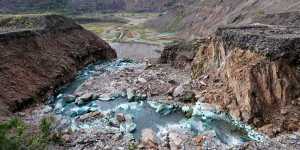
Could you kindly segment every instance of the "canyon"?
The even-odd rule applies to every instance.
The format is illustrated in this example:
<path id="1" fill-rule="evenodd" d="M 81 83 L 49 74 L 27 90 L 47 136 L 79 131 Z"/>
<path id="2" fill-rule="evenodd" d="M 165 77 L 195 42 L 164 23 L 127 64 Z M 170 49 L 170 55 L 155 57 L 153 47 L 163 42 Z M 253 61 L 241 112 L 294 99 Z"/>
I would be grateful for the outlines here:
<path id="1" fill-rule="evenodd" d="M 53 117 L 52 131 L 63 141 L 60 145 L 54 142 L 48 143 L 48 149 L 259 149 L 300 149 L 300 91 L 299 87 L 300 77 L 299 67 L 300 41 L 299 13 L 300 3 L 296 0 L 281 1 L 277 0 L 251 0 L 247 1 L 213 0 L 196 1 L 192 0 L 145 1 L 141 0 L 134 1 L 124 0 L 102 1 L 94 0 L 51 1 L 15 1 L 18 5 L 0 0 L 0 10 L 5 13 L 0 16 L 0 46 L 1 50 L 0 79 L 0 119 L 3 123 L 11 117 L 18 117 L 35 129 L 44 117 Z M 18 12 L 26 11 L 31 14 L 35 11 L 59 11 L 68 16 L 35 14 L 19 15 Z M 26 9 L 32 5 L 32 10 Z"/>

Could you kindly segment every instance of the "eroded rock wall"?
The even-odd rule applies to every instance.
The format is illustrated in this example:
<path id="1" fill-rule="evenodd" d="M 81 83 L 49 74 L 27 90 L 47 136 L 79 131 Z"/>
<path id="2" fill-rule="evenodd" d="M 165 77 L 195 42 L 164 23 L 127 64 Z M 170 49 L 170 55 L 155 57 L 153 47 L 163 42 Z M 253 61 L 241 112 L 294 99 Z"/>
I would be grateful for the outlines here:
<path id="1" fill-rule="evenodd" d="M 299 61 L 300 43 L 299 28 L 295 28 L 268 26 L 245 26 L 243 27 L 228 27 L 218 29 L 214 38 L 209 39 L 207 43 L 200 47 L 198 52 L 193 62 L 192 71 L 193 78 L 200 80 L 203 75 L 209 75 L 210 79 L 205 80 L 213 80 L 209 86 L 202 89 L 202 94 L 208 102 L 220 105 L 223 109 L 228 111 L 234 116 L 248 122 L 260 127 L 268 124 L 272 129 L 270 135 L 285 131 L 293 131 L 299 129 L 300 113 L 300 86 Z"/>
<path id="2" fill-rule="evenodd" d="M 194 39 L 196 40 L 188 41 L 176 41 L 164 47 L 163 52 L 162 50 L 161 56 L 159 62 L 165 64 L 169 63 L 170 64 L 176 68 L 188 68 L 189 64 L 190 65 L 194 58 L 197 52 L 199 46 L 203 44 L 203 42 L 204 44 L 206 39 Z"/>
<path id="3" fill-rule="evenodd" d="M 10 112 L 24 108 L 29 105 L 36 102 L 40 102 L 55 90 L 59 86 L 67 82 L 72 79 L 77 71 L 86 65 L 95 61 L 116 58 L 116 53 L 109 45 L 94 34 L 84 29 L 69 19 L 61 16 L 51 15 L 47 15 L 45 16 L 39 16 L 38 19 L 41 24 L 36 29 L 28 28 L 18 28 L 14 31 L 2 33 L 0 35 L 0 104 L 1 108 L 0 112 L 0 116 L 6 115 Z M 36 16 L 22 18 L 25 19 L 36 18 Z M 1 27 L 6 25 L 2 24 Z"/>

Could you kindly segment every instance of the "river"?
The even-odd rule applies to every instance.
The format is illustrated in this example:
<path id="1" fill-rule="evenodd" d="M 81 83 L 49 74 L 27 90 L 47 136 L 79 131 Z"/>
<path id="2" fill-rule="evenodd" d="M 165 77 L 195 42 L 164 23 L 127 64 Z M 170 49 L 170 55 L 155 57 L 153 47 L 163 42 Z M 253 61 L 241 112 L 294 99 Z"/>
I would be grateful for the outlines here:
<path id="1" fill-rule="evenodd" d="M 90 132 L 95 132 L 97 131 L 113 133 L 122 133 L 133 139 L 138 140 L 141 136 L 143 129 L 152 129 L 156 134 L 160 141 L 163 141 L 165 136 L 171 131 L 182 133 L 191 137 L 207 133 L 214 134 L 218 140 L 227 145 L 237 145 L 249 140 L 261 141 L 263 137 L 249 126 L 234 119 L 210 105 L 201 103 L 197 103 L 193 105 L 181 105 L 174 103 L 166 103 L 160 102 L 152 98 L 143 98 L 139 97 L 133 101 L 128 99 L 128 92 L 120 91 L 115 92 L 107 98 L 99 96 L 91 98 L 87 101 L 78 105 L 76 101 L 79 97 L 70 100 L 70 95 L 76 95 L 75 92 L 87 81 L 92 78 L 102 77 L 104 73 L 118 73 L 124 70 L 131 69 L 137 69 L 146 65 L 141 62 L 122 58 L 123 57 L 132 57 L 127 53 L 117 60 L 106 62 L 100 62 L 88 66 L 79 72 L 75 80 L 61 88 L 53 98 L 49 105 L 54 116 L 59 120 L 63 120 L 59 126 L 63 129 L 70 129 L 75 132 L 76 131 L 86 130 Z M 122 50 L 129 51 L 140 58 L 143 58 L 138 54 L 134 53 L 137 49 L 149 51 L 149 55 L 157 57 L 159 56 L 156 51 L 159 47 L 147 44 L 136 43 L 113 43 L 112 45 L 120 54 Z M 93 114 L 101 114 L 101 117 L 94 117 Z M 85 95 L 85 90 L 81 90 L 81 94 Z M 114 80 L 107 80 L 108 84 Z M 123 121 L 118 120 L 121 115 Z M 87 90 L 86 93 L 91 92 Z M 145 54 L 143 51 L 141 54 Z"/>

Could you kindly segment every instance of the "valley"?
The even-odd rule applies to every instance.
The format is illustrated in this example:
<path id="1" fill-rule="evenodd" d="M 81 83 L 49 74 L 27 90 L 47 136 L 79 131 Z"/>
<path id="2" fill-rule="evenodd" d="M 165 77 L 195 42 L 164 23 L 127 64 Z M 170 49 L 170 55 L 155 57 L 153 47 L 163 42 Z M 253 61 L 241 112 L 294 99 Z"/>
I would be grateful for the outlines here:
<path id="1" fill-rule="evenodd" d="M 211 149 L 221 150 L 268 149 L 273 150 L 300 149 L 300 40 L 299 13 L 300 3 L 296 0 L 283 1 L 271 0 L 262 1 L 258 0 L 243 1 L 217 0 L 204 0 L 200 1 L 188 0 L 147 1 L 141 0 L 132 1 L 128 0 L 90 0 L 86 1 L 78 0 L 51 1 L 47 0 L 36 2 L 29 0 L 8 2 L 0 0 L 0 150 L 20 149 L 91 150 L 97 149 L 112 150 L 133 150 L 137 149 L 154 150 L 188 150 Z"/>

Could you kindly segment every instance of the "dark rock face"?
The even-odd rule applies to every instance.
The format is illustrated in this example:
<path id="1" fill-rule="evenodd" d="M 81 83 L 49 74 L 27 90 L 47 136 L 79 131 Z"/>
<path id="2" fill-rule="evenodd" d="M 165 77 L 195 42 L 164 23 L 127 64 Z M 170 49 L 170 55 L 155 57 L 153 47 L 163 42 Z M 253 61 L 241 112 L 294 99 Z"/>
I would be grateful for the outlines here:
<path id="1" fill-rule="evenodd" d="M 282 57 L 288 57 L 289 59 L 294 56 L 296 57 L 291 60 L 297 61 L 300 52 L 300 27 L 291 27 L 269 26 L 257 25 L 248 26 L 230 27 L 219 28 L 216 33 L 217 40 L 222 41 L 225 49 L 227 50 L 231 50 L 236 47 L 253 51 L 253 52 L 258 53 L 270 58 L 274 59 Z"/>
<path id="2" fill-rule="evenodd" d="M 25 107 L 35 102 L 40 102 L 50 94 L 56 88 L 72 79 L 77 71 L 86 65 L 95 61 L 116 58 L 116 53 L 106 42 L 100 39 L 95 35 L 76 24 L 71 20 L 62 16 L 52 15 L 48 15 L 44 16 L 39 16 L 38 19 L 33 16 L 24 18 L 28 20 L 32 19 L 40 23 L 35 29 L 22 27 L 22 25 L 18 24 L 18 28 L 11 32 L 0 33 L 0 104 L 1 108 L 0 115 L 3 116 L 12 111 L 16 111 Z M 2 27 L 8 24 L 2 23 L 1 26 Z"/>
<path id="3" fill-rule="evenodd" d="M 183 68 L 190 64 L 195 56 L 199 47 L 204 41 L 200 39 L 199 40 L 187 41 L 178 41 L 174 43 L 169 45 L 164 48 L 159 61 L 161 62 L 159 63 L 168 63 L 173 65 L 174 67 L 179 68 Z"/>
<path id="4" fill-rule="evenodd" d="M 300 39 L 299 28 L 295 28 L 272 26 L 242 26 L 240 27 L 226 27 L 218 29 L 214 38 L 210 39 L 198 52 L 193 62 L 192 73 L 194 78 L 201 78 L 202 75 L 209 75 L 211 78 L 204 82 L 210 82 L 205 89 L 204 96 L 208 102 L 218 104 L 225 110 L 227 110 L 234 116 L 262 128 L 261 129 L 269 135 L 275 135 L 282 132 L 299 130 L 300 120 L 300 111 L 299 107 L 300 93 L 300 74 L 299 69 L 300 45 Z M 221 80 L 217 82 L 213 81 L 215 77 Z M 218 92 L 214 92 L 217 88 Z"/>

